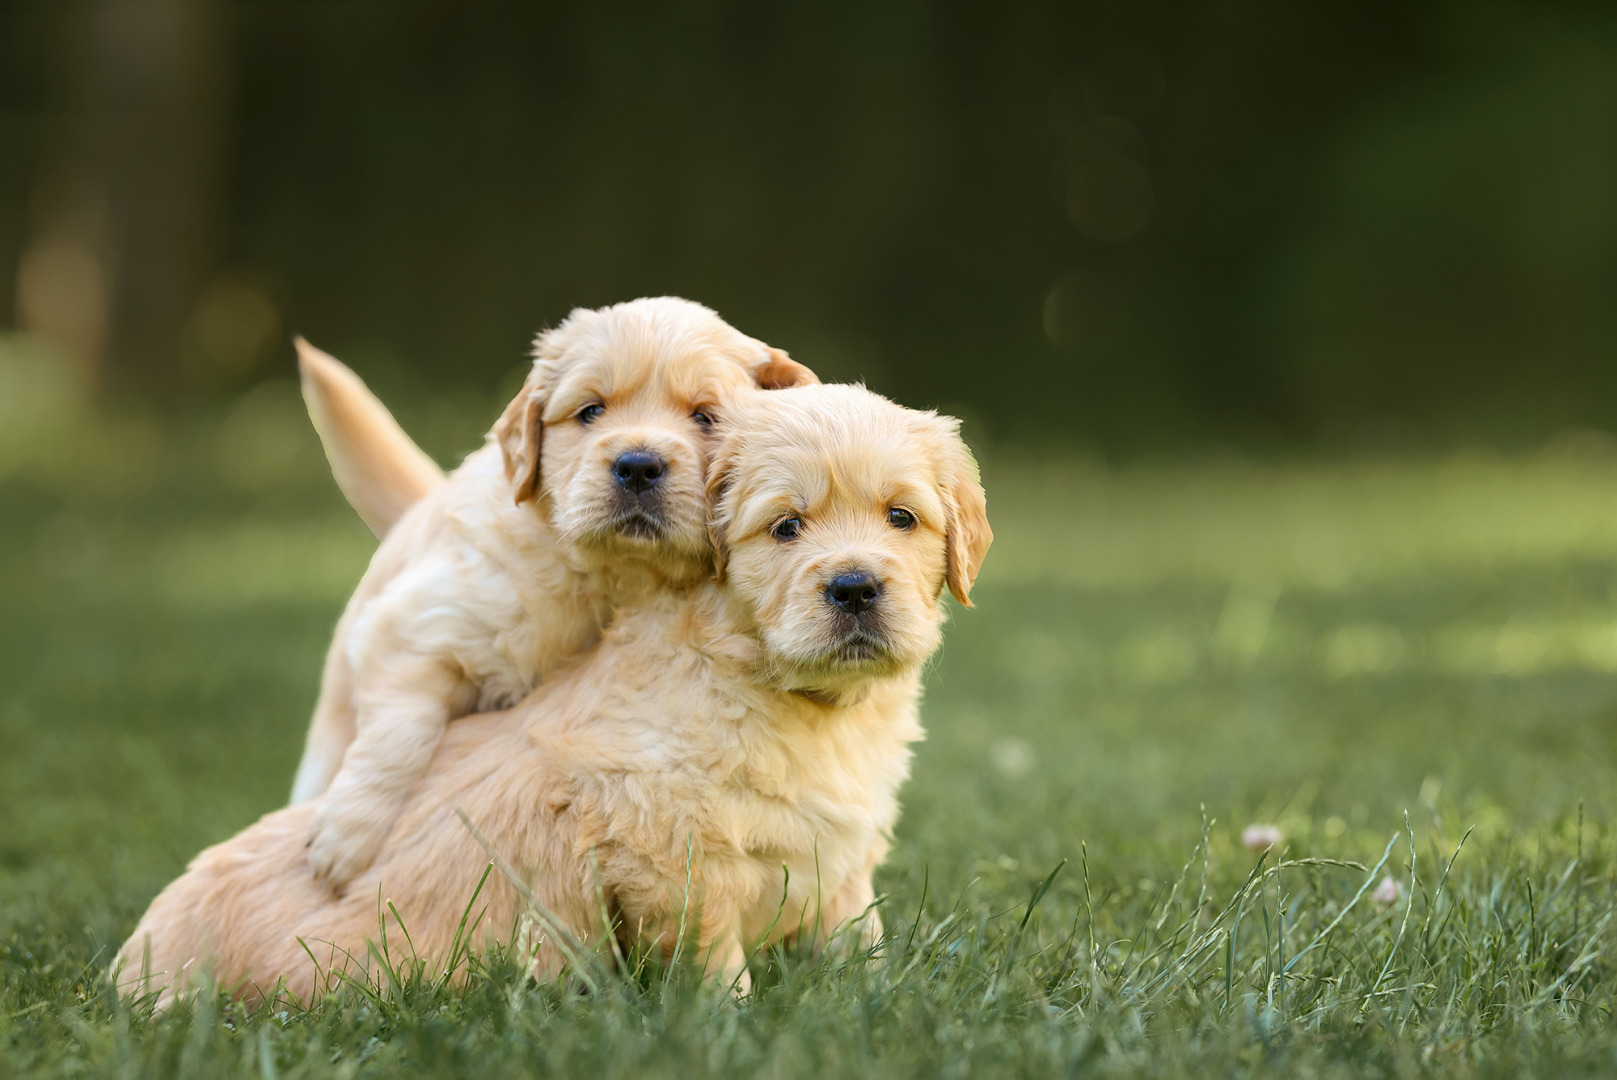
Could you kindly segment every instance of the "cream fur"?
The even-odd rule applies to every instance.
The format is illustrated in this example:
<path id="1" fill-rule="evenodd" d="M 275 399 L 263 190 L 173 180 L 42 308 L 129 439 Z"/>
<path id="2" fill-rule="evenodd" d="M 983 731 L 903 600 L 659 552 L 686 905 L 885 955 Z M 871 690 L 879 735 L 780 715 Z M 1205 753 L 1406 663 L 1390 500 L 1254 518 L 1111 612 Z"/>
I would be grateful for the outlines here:
<path id="1" fill-rule="evenodd" d="M 656 592 L 620 614 L 597 647 L 545 681 L 516 708 L 452 724 L 376 859 L 340 897 L 310 880 L 302 841 L 320 802 L 276 811 L 234 838 L 204 852 L 156 899 L 119 955 L 112 974 L 123 994 L 157 993 L 165 1006 L 206 977 L 256 1003 L 277 983 L 304 1001 L 328 988 L 331 969 L 376 979 L 366 947 L 386 924 L 391 943 L 404 940 L 391 912 L 397 910 L 421 959 L 442 965 L 487 856 L 454 814 L 463 808 L 542 906 L 572 934 L 599 949 L 604 941 L 596 881 L 621 937 L 671 955 L 682 917 L 689 916 L 687 955 L 700 956 L 709 975 L 744 989 L 750 952 L 805 929 L 817 944 L 850 922 L 865 944 L 880 936 L 871 875 L 886 853 L 918 725 L 919 670 L 937 644 L 952 545 L 973 536 L 957 585 L 968 590 L 990 537 L 974 465 L 949 420 L 900 408 L 860 388 L 814 386 L 741 400 L 716 467 L 714 529 L 726 555 L 727 580 Z M 514 886 L 495 875 L 480 899 L 472 947 L 515 940 L 530 950 L 536 976 L 553 975 L 564 961 L 553 940 L 532 930 L 531 914 Z M 850 622 L 826 616 L 825 576 L 852 566 L 873 567 L 883 591 L 861 633 L 873 645 L 849 652 Z M 788 512 L 804 525 L 797 539 L 778 539 L 770 527 Z M 888 524 L 895 504 L 917 514 L 911 529 Z"/>
<path id="2" fill-rule="evenodd" d="M 303 396 L 341 491 L 378 539 L 382 539 L 410 506 L 444 483 L 444 472 L 407 437 L 389 412 L 352 370 L 300 337 L 295 337 Z"/>
<path id="3" fill-rule="evenodd" d="M 814 381 L 813 374 L 692 302 L 660 297 L 575 313 L 537 340 L 532 372 L 485 445 L 405 512 L 392 529 L 385 513 L 400 499 L 370 498 L 384 541 L 337 627 L 292 798 L 299 803 L 327 793 L 309 824 L 309 861 L 316 875 L 340 889 L 373 858 L 451 718 L 516 702 L 560 662 L 593 642 L 615 608 L 667 587 L 686 587 L 710 571 L 703 482 L 717 429 L 694 414 L 722 423 L 732 399 L 762 387 Z M 388 418 L 357 431 L 335 430 L 333 460 L 357 462 L 349 484 L 386 493 L 409 441 Z M 633 448 L 654 451 L 668 463 L 655 501 L 629 505 L 611 470 L 618 455 Z M 604 410 L 585 424 L 579 411 L 594 404 Z M 375 402 L 360 384 L 356 396 Z"/>

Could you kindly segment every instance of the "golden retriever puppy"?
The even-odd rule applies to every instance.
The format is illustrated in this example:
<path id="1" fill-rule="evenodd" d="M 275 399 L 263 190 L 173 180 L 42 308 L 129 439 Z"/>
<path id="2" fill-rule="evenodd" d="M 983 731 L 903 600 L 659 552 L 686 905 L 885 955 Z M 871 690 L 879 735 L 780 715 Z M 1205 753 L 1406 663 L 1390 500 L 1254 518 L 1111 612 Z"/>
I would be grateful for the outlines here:
<path id="1" fill-rule="evenodd" d="M 704 481 L 718 423 L 736 394 L 817 381 L 808 370 L 690 301 L 660 297 L 577 312 L 537 340 L 532 372 L 483 447 L 442 483 L 405 451 L 415 449 L 384 413 L 356 434 L 375 452 L 357 468 L 378 471 L 393 462 L 393 484 L 410 496 L 425 493 L 390 530 L 385 517 L 408 499 L 373 505 L 371 525 L 387 534 L 336 629 L 292 799 L 299 803 L 325 793 L 309 824 L 309 861 L 316 876 L 339 889 L 372 859 L 451 718 L 517 702 L 559 662 L 594 641 L 615 607 L 662 588 L 685 586 L 711 573 Z M 337 399 L 374 402 L 361 386 Z"/>
<path id="2" fill-rule="evenodd" d="M 158 993 L 164 1005 L 202 976 L 256 1003 L 278 985 L 305 1001 L 329 987 L 332 972 L 376 979 L 370 947 L 382 940 L 435 966 L 444 964 L 458 935 L 476 950 L 498 941 L 517 943 L 540 978 L 564 966 L 567 935 L 602 949 L 609 918 L 618 942 L 698 958 L 709 976 L 745 991 L 751 951 L 802 933 L 816 944 L 851 923 L 867 945 L 880 936 L 871 875 L 887 853 L 918 724 L 919 670 L 939 644 L 945 586 L 964 604 L 992 537 L 976 466 L 951 419 L 899 407 L 857 386 L 814 386 L 750 396 L 736 409 L 708 485 L 722 578 L 655 593 L 618 615 L 597 647 L 545 681 L 514 710 L 460 720 L 452 725 L 376 859 L 341 896 L 320 887 L 305 871 L 302 842 L 319 802 L 280 810 L 202 855 L 155 900 L 116 959 L 112 977 L 124 994 Z M 464 931 L 460 922 L 490 857 L 458 819 L 462 810 L 509 866 L 510 880 L 492 874 Z"/>

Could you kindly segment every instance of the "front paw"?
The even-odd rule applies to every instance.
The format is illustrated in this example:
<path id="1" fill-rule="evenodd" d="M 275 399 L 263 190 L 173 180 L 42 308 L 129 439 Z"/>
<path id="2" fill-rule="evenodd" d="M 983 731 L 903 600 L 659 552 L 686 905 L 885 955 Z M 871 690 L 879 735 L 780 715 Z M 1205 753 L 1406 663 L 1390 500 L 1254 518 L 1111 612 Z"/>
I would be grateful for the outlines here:
<path id="1" fill-rule="evenodd" d="M 751 995 L 752 983 L 750 971 L 747 967 L 743 966 L 738 973 L 729 976 L 726 985 L 729 991 L 729 996 L 733 999 L 743 999 Z"/>
<path id="2" fill-rule="evenodd" d="M 372 862 L 379 851 L 392 822 L 340 804 L 329 802 L 317 812 L 311 825 L 308 840 L 308 858 L 315 877 L 339 891 Z"/>
<path id="3" fill-rule="evenodd" d="M 859 954 L 869 954 L 874 952 L 883 937 L 884 929 L 879 912 L 873 906 L 858 917 L 833 928 L 828 938 L 822 942 L 816 942 L 813 951 L 816 955 L 825 955 L 838 963 L 847 963 Z"/>
<path id="4" fill-rule="evenodd" d="M 864 951 L 873 951 L 881 941 L 884 935 L 884 925 L 878 910 L 872 906 L 858 922 L 858 947 Z"/>

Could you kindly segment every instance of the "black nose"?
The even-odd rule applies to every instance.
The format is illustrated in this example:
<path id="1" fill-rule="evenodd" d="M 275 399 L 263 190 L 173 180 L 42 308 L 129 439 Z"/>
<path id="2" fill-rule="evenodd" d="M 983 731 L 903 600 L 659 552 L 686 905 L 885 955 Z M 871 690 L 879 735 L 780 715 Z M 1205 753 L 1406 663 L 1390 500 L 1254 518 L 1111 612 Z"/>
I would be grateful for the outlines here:
<path id="1" fill-rule="evenodd" d="M 621 485 L 638 494 L 643 494 L 657 485 L 666 470 L 666 463 L 660 455 L 647 450 L 633 450 L 623 454 L 614 462 L 613 469 L 614 474 Z"/>
<path id="2" fill-rule="evenodd" d="M 880 594 L 880 585 L 870 573 L 860 571 L 841 574 L 832 580 L 826 587 L 826 596 L 831 603 L 851 614 L 858 614 L 873 606 Z"/>

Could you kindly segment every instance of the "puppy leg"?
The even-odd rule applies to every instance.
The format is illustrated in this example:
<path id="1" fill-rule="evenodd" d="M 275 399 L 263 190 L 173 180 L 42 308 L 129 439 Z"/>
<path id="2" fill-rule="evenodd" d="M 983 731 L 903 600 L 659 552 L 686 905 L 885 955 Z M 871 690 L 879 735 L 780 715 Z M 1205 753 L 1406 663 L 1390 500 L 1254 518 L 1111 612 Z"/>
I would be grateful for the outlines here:
<path id="1" fill-rule="evenodd" d="M 364 683 L 355 699 L 362 723 L 321 806 L 317 809 L 309 834 L 309 862 L 315 874 L 339 890 L 375 858 L 409 792 L 425 773 L 449 719 L 459 713 L 466 688 L 460 674 L 435 659 L 418 656 L 397 657 L 366 672 Z"/>
<path id="2" fill-rule="evenodd" d="M 846 957 L 854 952 L 872 949 L 881 939 L 884 929 L 879 912 L 872 907 L 875 897 L 872 874 L 885 857 L 888 847 L 887 840 L 879 838 L 872 847 L 862 871 L 856 873 L 834 894 L 827 900 L 821 913 L 820 932 L 816 941 L 816 949 L 829 948 L 836 954 Z"/>
<path id="3" fill-rule="evenodd" d="M 872 882 L 868 875 L 860 875 L 848 883 L 827 903 L 823 923 L 825 947 L 842 956 L 873 948 L 883 935 L 883 925 L 879 912 L 871 907 L 875 896 Z"/>
<path id="4" fill-rule="evenodd" d="M 294 805 L 307 801 L 325 792 L 341 765 L 345 752 L 355 736 L 354 693 L 352 672 L 347 651 L 347 642 L 358 607 L 351 603 L 337 625 L 322 674 L 320 694 L 306 739 L 305 749 L 296 772 L 290 802 Z"/>
<path id="5" fill-rule="evenodd" d="M 311 915 L 331 906 L 330 896 L 308 879 L 301 841 L 308 827 L 309 807 L 277 810 L 235 836 L 202 852 L 153 901 L 113 963 L 111 975 L 120 995 L 130 1000 L 152 995 L 158 1012 L 172 1009 L 196 994 L 216 988 L 253 1002 L 259 988 L 269 988 L 284 974 L 289 987 L 307 1002 L 314 980 L 307 955 L 298 941 L 298 927 Z M 313 948 L 332 933 L 308 932 Z"/>
<path id="6" fill-rule="evenodd" d="M 351 700 L 346 694 L 336 697 L 323 693 L 317 705 L 306 740 L 306 746 L 295 775 L 290 801 L 293 805 L 307 801 L 325 792 L 338 772 L 345 754 L 355 735 L 355 719 Z"/>
<path id="7" fill-rule="evenodd" d="M 747 964 L 748 956 L 742 939 L 741 922 L 739 915 L 724 922 L 702 947 L 704 962 L 704 977 L 720 988 L 728 990 L 739 997 L 746 996 L 751 991 L 751 979 Z"/>

